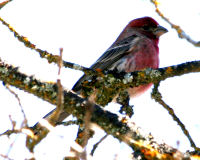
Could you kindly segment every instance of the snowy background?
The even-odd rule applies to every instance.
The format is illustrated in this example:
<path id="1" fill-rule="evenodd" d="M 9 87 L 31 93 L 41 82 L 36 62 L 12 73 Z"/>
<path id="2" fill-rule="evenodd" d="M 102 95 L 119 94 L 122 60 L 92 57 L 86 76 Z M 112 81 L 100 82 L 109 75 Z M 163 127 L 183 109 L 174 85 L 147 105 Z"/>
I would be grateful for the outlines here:
<path id="1" fill-rule="evenodd" d="M 200 48 L 196 48 L 185 40 L 180 39 L 175 31 L 155 13 L 155 7 L 147 0 L 72 0 L 14 0 L 0 10 L 0 16 L 12 26 L 17 32 L 26 37 L 39 48 L 54 54 L 59 54 L 59 48 L 64 48 L 63 59 L 67 61 L 72 62 L 88 67 L 112 44 L 122 30 L 130 20 L 140 17 L 147 16 L 151 16 L 163 26 L 170 31 L 160 38 L 160 67 L 179 64 L 184 62 L 196 60 L 200 60 Z M 168 79 L 161 83 L 159 88 L 165 102 L 172 107 L 177 115 L 186 126 L 197 146 L 200 146 L 200 103 L 199 99 L 200 95 L 200 73 L 196 74 L 190 74 L 179 77 Z M 147 133 L 151 132 L 154 137 L 162 141 L 183 151 L 191 149 L 188 141 L 177 124 L 172 119 L 165 109 L 154 101 L 150 97 L 151 89 L 139 97 L 130 101 L 134 106 L 134 117 L 131 119 Z M 44 81 L 56 81 L 57 77 L 57 66 L 54 64 L 48 64 L 46 60 L 39 57 L 38 53 L 27 48 L 15 38 L 11 32 L 4 25 L 0 24 L 0 58 L 10 64 L 20 67 L 19 70 L 29 75 L 34 75 L 35 77 Z M 160 1 L 159 7 L 166 17 L 176 24 L 180 25 L 184 30 L 188 34 L 195 40 L 200 40 L 200 0 L 168 0 L 166 1 Z M 44 140 L 35 148 L 35 157 L 38 159 L 62 159 L 66 154 L 69 142 L 75 139 L 77 128 L 75 125 L 68 128 L 58 127 Z M 9 119 L 9 115 L 18 122 L 17 125 L 20 126 L 23 117 L 15 97 L 6 90 L 4 86 L 0 84 L 0 102 L 1 106 L 0 119 L 0 134 L 12 126 Z M 55 107 L 38 98 L 11 87 L 19 96 L 30 126 L 35 124 L 39 120 L 49 111 Z M 25 135 L 12 135 L 9 140 L 6 136 L 0 137 L 0 154 L 8 155 L 11 158 L 20 160 L 30 157 L 28 151 L 25 147 Z M 113 159 L 116 155 L 123 157 L 118 159 L 128 159 L 131 151 L 125 144 L 119 142 L 110 136 L 103 142 L 95 152 L 94 159 Z M 62 69 L 62 83 L 64 87 L 70 89 L 83 73 L 69 69 Z M 114 103 L 105 108 L 116 113 L 120 107 Z M 91 144 L 96 142 L 105 133 L 101 130 L 94 140 L 91 140 Z M 9 148 L 12 143 L 14 144 L 10 151 Z M 92 145 L 87 148 L 91 150 Z"/>

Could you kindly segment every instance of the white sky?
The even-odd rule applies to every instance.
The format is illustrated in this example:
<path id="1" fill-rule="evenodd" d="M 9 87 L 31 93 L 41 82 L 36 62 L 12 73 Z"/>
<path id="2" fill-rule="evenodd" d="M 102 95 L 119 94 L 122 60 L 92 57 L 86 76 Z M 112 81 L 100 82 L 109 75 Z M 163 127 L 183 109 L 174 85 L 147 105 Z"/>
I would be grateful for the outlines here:
<path id="1" fill-rule="evenodd" d="M 145 16 L 150 16 L 154 18 L 163 26 L 170 31 L 160 39 L 160 67 L 179 64 L 185 62 L 200 59 L 200 48 L 196 48 L 185 40 L 179 39 L 176 32 L 154 12 L 154 6 L 147 0 L 103 0 L 99 1 L 95 0 L 59 0 L 55 1 L 51 0 L 14 0 L 0 11 L 0 16 L 9 23 L 19 33 L 26 37 L 38 47 L 58 55 L 60 46 L 64 48 L 64 60 L 80 64 L 89 67 L 113 42 L 128 22 L 133 19 Z M 200 122 L 199 109 L 200 105 L 199 96 L 200 86 L 199 82 L 200 78 L 200 74 L 190 74 L 183 76 L 169 79 L 161 83 L 160 90 L 166 103 L 170 105 L 178 116 L 186 126 L 197 145 L 200 146 Z M 133 121 L 148 133 L 151 132 L 155 138 L 162 140 L 168 144 L 177 147 L 177 141 L 180 141 L 179 149 L 183 151 L 190 149 L 188 140 L 177 125 L 163 108 L 150 98 L 151 89 L 147 93 L 131 101 L 134 106 L 134 112 Z M 6 27 L 0 24 L 0 57 L 8 63 L 20 67 L 20 71 L 46 81 L 55 81 L 57 77 L 57 67 L 53 64 L 49 65 L 45 60 L 40 58 L 37 53 L 25 47 L 10 33 Z M 185 31 L 189 35 L 196 40 L 200 40 L 200 0 L 168 0 L 160 2 L 160 8 L 166 16 L 176 24 L 180 25 Z M 26 114 L 28 118 L 28 122 L 31 126 L 55 106 L 51 105 L 31 95 L 13 88 L 20 98 Z M 22 120 L 22 115 L 16 99 L 5 89 L 3 85 L 0 85 L 0 97 L 1 107 L 0 118 L 1 122 L 0 129 L 0 133 L 4 132 L 11 125 L 8 116 L 10 114 L 14 120 Z M 60 139 L 60 132 L 55 131 L 54 139 L 46 143 L 42 141 L 42 149 L 38 149 L 36 157 L 39 159 L 55 159 L 55 153 L 58 159 L 61 158 L 67 149 L 61 151 L 70 139 Z M 128 152 L 126 145 L 120 144 L 110 136 L 105 142 L 100 145 L 95 155 L 94 159 L 114 159 L 114 154 L 120 153 L 124 156 L 128 154 L 122 154 Z M 81 72 L 68 69 L 62 69 L 62 83 L 67 88 L 71 88 L 81 75 Z M 11 158 L 24 159 L 24 151 L 23 136 L 12 136 L 10 142 L 17 138 L 16 142 L 9 155 Z M 8 140 L 4 137 L 0 137 L 0 153 L 5 154 L 9 151 L 9 145 Z M 107 107 L 115 113 L 119 110 L 115 103 Z M 57 148 L 60 144 L 60 150 L 61 154 L 58 155 L 55 149 L 55 143 Z M 75 131 L 78 128 L 73 127 Z M 112 144 L 112 150 L 110 149 Z"/>

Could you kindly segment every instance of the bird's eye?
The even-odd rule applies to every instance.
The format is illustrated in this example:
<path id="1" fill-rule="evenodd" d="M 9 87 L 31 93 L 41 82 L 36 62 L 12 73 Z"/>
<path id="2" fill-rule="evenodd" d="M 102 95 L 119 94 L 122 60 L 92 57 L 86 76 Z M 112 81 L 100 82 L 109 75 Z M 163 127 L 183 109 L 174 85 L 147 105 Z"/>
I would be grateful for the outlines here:
<path id="1" fill-rule="evenodd" d="M 142 28 L 145 30 L 149 30 L 150 27 L 148 26 L 143 26 Z"/>

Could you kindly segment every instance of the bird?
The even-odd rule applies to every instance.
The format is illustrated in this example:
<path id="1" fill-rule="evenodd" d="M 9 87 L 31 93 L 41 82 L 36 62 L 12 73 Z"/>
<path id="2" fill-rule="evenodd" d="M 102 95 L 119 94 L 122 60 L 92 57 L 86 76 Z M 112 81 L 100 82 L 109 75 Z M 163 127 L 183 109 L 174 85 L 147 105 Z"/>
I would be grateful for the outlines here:
<path id="1" fill-rule="evenodd" d="M 130 21 L 120 34 L 115 41 L 97 60 L 90 68 L 93 69 L 99 69 L 103 71 L 106 70 L 116 70 L 119 72 L 128 72 L 126 73 L 142 70 L 148 68 L 155 69 L 159 67 L 159 49 L 158 45 L 160 36 L 164 34 L 169 31 L 167 29 L 159 25 L 157 21 L 150 17 L 146 17 L 138 18 Z M 130 97 L 131 98 L 135 97 L 143 93 L 150 88 L 152 84 L 146 84 L 140 86 L 126 89 Z M 72 89 L 74 92 L 79 93 L 82 87 L 83 82 L 91 78 L 91 76 L 84 74 L 75 84 Z M 62 111 L 59 116 L 57 120 L 58 123 L 63 121 L 67 117 L 69 116 L 69 113 Z M 43 117 L 48 119 L 49 115 L 50 117 L 55 110 L 55 109 Z"/>

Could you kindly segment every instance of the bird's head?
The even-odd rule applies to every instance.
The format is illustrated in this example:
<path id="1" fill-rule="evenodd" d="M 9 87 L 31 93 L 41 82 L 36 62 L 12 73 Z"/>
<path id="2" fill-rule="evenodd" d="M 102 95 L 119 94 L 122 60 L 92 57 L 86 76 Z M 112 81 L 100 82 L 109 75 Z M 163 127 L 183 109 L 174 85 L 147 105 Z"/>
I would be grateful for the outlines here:
<path id="1" fill-rule="evenodd" d="M 135 30 L 142 34 L 147 36 L 148 37 L 153 39 L 157 39 L 162 35 L 167 32 L 169 31 L 165 28 L 159 25 L 153 18 L 149 17 L 143 17 L 141 18 L 135 19 L 130 22 L 127 26 L 127 28 L 126 26 L 128 32 L 130 31 L 131 33 L 131 30 Z"/>

